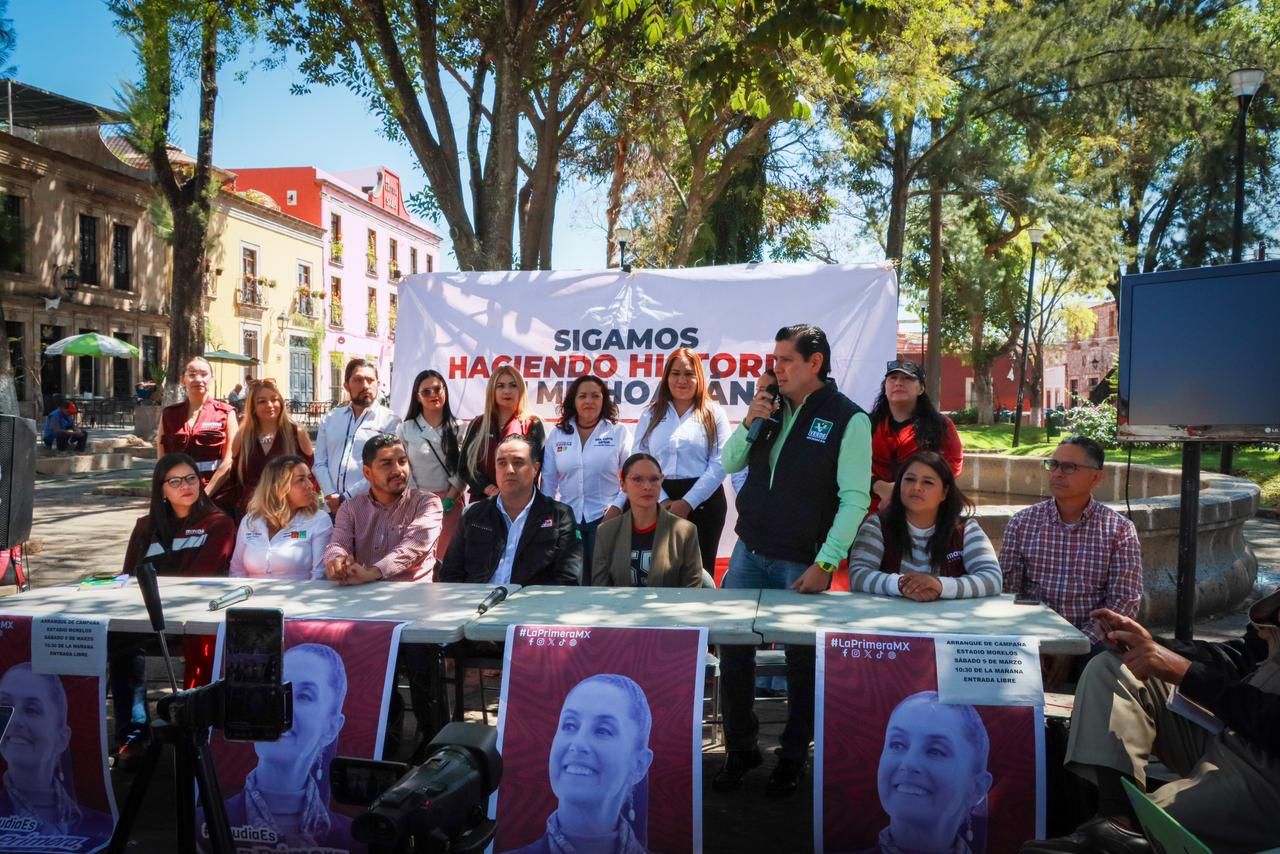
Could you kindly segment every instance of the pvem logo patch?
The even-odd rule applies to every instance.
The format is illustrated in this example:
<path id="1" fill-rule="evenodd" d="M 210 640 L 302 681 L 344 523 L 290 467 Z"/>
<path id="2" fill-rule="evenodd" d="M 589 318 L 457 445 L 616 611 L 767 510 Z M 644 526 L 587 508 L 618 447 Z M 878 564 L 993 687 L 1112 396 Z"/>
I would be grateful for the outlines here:
<path id="1" fill-rule="evenodd" d="M 825 444 L 833 428 L 833 422 L 823 419 L 815 418 L 811 423 L 806 439 Z"/>

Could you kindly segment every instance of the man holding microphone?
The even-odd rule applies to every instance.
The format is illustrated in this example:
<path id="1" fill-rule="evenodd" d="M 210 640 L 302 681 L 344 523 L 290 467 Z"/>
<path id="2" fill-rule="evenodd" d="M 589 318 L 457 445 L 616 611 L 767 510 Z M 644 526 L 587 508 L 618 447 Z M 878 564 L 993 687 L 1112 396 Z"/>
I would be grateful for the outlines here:
<path id="1" fill-rule="evenodd" d="M 825 333 L 815 325 L 802 324 L 781 328 L 775 337 L 774 364 L 778 388 L 758 390 L 743 422 L 731 435 L 722 452 L 725 471 L 731 474 L 749 466 L 748 477 L 737 497 L 737 541 L 723 584 L 725 588 L 788 589 L 810 594 L 827 590 L 833 572 L 845 557 L 869 506 L 871 470 L 870 420 L 865 412 L 837 390 L 830 374 L 830 347 Z M 721 648 L 722 698 L 727 759 L 711 783 L 716 792 L 737 789 L 746 773 L 763 762 L 757 742 L 758 721 L 754 713 L 755 647 L 727 646 Z M 788 719 L 781 737 L 780 758 L 769 779 L 766 793 L 782 798 L 798 789 L 814 730 L 815 649 L 811 646 L 786 646 L 788 689 Z M 759 418 L 769 420 L 752 429 Z"/>

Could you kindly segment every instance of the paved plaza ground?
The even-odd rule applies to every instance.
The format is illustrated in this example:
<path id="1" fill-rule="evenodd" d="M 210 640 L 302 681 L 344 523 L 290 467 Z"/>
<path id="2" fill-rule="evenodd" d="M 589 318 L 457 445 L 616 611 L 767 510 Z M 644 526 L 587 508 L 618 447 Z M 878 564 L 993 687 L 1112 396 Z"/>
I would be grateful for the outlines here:
<path id="1" fill-rule="evenodd" d="M 138 459 L 131 470 L 68 477 L 63 479 L 37 478 L 33 539 L 40 542 L 39 552 L 31 557 L 36 587 L 71 583 L 92 569 L 118 569 L 123 561 L 128 538 L 136 519 L 146 512 L 146 498 L 96 495 L 94 488 L 115 485 L 150 477 L 150 462 Z M 772 761 L 770 757 L 764 767 L 749 775 L 741 792 L 720 796 L 704 785 L 704 849 L 708 852 L 799 852 L 812 850 L 812 790 L 808 784 L 786 801 L 767 800 L 762 791 Z M 174 822 L 169 779 L 161 779 L 144 810 L 144 826 L 131 850 L 162 853 L 173 849 Z M 1280 586 L 1280 520 L 1255 519 L 1245 525 L 1245 534 L 1259 558 L 1260 572 L 1255 596 Z M 1238 637 L 1247 622 L 1242 609 L 1197 624 L 1197 638 L 1209 639 Z M 781 702 L 760 702 L 764 748 L 767 754 L 776 744 L 786 706 Z M 704 783 L 708 782 L 723 760 L 723 748 L 708 745 L 704 753 Z M 117 772 L 114 780 L 118 801 L 123 803 L 133 776 Z M 471 707 L 478 707 L 477 693 L 472 691 Z"/>

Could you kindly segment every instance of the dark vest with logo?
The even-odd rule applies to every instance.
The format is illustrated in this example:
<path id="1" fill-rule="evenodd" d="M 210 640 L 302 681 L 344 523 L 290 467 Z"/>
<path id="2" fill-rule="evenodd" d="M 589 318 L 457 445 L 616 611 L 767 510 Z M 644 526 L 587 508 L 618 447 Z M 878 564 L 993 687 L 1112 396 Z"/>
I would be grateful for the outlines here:
<path id="1" fill-rule="evenodd" d="M 963 577 L 966 573 L 964 559 L 964 540 L 967 521 L 961 518 L 952 531 L 945 560 L 940 569 L 933 574 L 943 577 Z M 880 571 L 890 574 L 898 574 L 901 569 L 902 556 L 896 543 L 891 541 L 890 537 L 885 536 Z M 881 520 L 882 531 L 885 526 L 882 515 Z"/>
<path id="2" fill-rule="evenodd" d="M 772 442 L 757 441 L 750 449 L 748 478 L 737 498 L 738 520 L 734 531 L 748 548 L 770 558 L 812 564 L 827 536 L 839 506 L 837 471 L 840 446 L 849 421 L 863 410 L 837 390 L 833 382 L 829 381 L 807 398 L 794 422 L 778 457 L 771 487 L 769 460 Z"/>

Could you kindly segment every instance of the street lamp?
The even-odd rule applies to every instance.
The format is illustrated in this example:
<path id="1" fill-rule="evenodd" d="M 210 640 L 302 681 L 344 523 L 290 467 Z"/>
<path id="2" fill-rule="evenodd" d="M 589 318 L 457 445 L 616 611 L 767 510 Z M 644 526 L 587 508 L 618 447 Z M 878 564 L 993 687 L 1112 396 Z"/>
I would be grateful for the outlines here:
<path id="1" fill-rule="evenodd" d="M 279 334 L 283 336 L 289 320 L 287 316 L 283 311 L 276 318 L 276 323 Z"/>
<path id="2" fill-rule="evenodd" d="M 69 297 L 78 290 L 80 283 L 80 279 L 73 265 L 65 265 L 61 274 L 57 276 L 63 290 Z"/>
<path id="3" fill-rule="evenodd" d="M 1236 150 L 1236 181 L 1232 239 L 1232 263 L 1240 263 L 1243 259 L 1243 240 L 1245 197 L 1245 165 L 1247 113 L 1252 100 L 1266 76 L 1263 69 L 1254 67 L 1234 70 L 1229 75 L 1229 82 L 1238 102 L 1237 141 Z M 1220 473 L 1230 474 L 1233 466 L 1233 449 L 1231 444 L 1223 443 L 1220 449 Z"/>
<path id="4" fill-rule="evenodd" d="M 1026 230 L 1032 245 L 1032 251 L 1024 318 L 1024 328 L 1022 352 L 1014 426 L 1013 447 L 1018 447 L 1020 439 L 1021 416 L 1023 407 L 1029 346 L 1029 339 L 1035 268 L 1037 250 L 1047 229 L 1032 226 Z"/>
<path id="5" fill-rule="evenodd" d="M 615 229 L 614 234 L 619 246 L 619 252 L 620 268 L 623 273 L 631 273 L 631 266 L 626 259 L 626 251 L 627 245 L 632 239 L 633 233 L 632 229 L 625 227 L 619 227 Z"/>
<path id="6" fill-rule="evenodd" d="M 1229 75 L 1229 82 L 1238 102 L 1237 142 L 1236 151 L 1236 177 L 1232 253 L 1232 263 L 1240 263 L 1243 259 L 1243 233 L 1245 198 L 1245 164 L 1247 113 L 1252 100 L 1264 80 L 1265 72 L 1260 68 L 1243 68 L 1232 71 Z"/>

